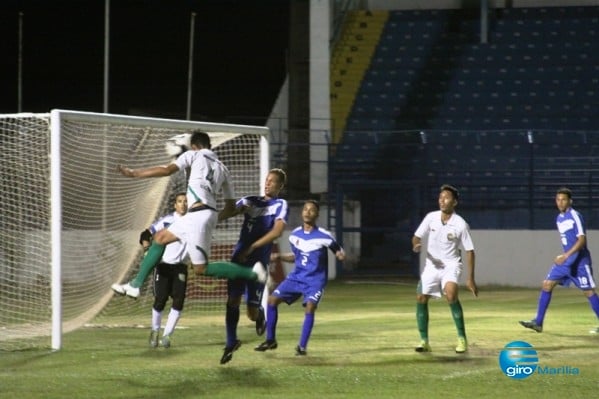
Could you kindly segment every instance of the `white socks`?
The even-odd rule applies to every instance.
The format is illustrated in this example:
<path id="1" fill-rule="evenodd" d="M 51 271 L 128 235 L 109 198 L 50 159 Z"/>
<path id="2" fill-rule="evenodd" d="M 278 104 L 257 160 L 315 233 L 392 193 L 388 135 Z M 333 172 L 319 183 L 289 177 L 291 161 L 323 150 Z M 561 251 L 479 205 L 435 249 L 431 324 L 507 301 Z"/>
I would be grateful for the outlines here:
<path id="1" fill-rule="evenodd" d="M 181 312 L 177 310 L 171 308 L 168 317 L 164 330 L 163 335 L 171 335 L 173 332 L 176 326 L 181 314 Z"/>

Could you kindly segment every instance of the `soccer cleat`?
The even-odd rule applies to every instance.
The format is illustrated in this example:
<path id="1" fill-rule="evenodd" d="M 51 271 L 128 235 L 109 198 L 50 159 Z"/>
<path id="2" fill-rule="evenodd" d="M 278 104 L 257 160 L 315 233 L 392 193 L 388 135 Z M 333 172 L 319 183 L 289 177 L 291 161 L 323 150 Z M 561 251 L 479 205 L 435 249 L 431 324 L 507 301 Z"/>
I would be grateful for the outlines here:
<path id="1" fill-rule="evenodd" d="M 125 295 L 125 293 L 124 284 L 120 284 L 114 283 L 116 284 L 112 284 L 111 289 L 116 293 L 120 295 Z"/>
<path id="2" fill-rule="evenodd" d="M 166 348 L 166 349 L 170 348 L 171 344 L 171 340 L 170 335 L 164 335 L 161 340 L 161 343 L 162 347 Z"/>
<path id="3" fill-rule="evenodd" d="M 121 295 L 125 295 L 135 299 L 139 296 L 140 292 L 140 289 L 132 286 L 128 283 L 125 284 L 114 284 L 111 286 L 112 290 Z"/>
<path id="4" fill-rule="evenodd" d="M 124 285 L 124 287 L 126 296 L 128 296 L 132 298 L 137 299 L 140 293 L 140 289 L 132 286 L 128 283 Z"/>
<path id="5" fill-rule="evenodd" d="M 307 350 L 298 345 L 295 349 L 295 355 L 298 356 L 306 356 L 307 354 Z"/>
<path id="6" fill-rule="evenodd" d="M 257 277 L 256 281 L 261 282 L 259 283 L 265 284 L 268 276 L 268 274 L 264 266 L 261 262 L 256 262 L 253 267 L 252 270 L 255 274 L 256 273 Z"/>
<path id="7" fill-rule="evenodd" d="M 258 336 L 262 336 L 264 333 L 266 329 L 266 322 L 263 308 L 259 308 L 258 315 L 257 320 L 256 318 L 255 324 L 256 332 Z"/>
<path id="8" fill-rule="evenodd" d="M 254 348 L 255 351 L 258 351 L 263 352 L 269 350 L 273 350 L 277 348 L 278 346 L 276 340 L 267 340 L 262 343 Z"/>
<path id="9" fill-rule="evenodd" d="M 596 328 L 591 330 L 590 329 L 589 333 L 594 334 L 599 334 L 599 327 Z"/>
<path id="10" fill-rule="evenodd" d="M 455 347 L 455 352 L 461 354 L 461 353 L 465 353 L 467 351 L 468 347 L 467 341 L 465 337 L 458 337 L 457 342 L 456 349 Z"/>
<path id="11" fill-rule="evenodd" d="M 532 319 L 534 320 L 526 321 L 519 321 L 519 322 L 523 327 L 531 329 L 539 333 L 540 333 L 544 330 L 543 329 L 542 325 L 537 324 L 536 320 Z"/>
<path id="12" fill-rule="evenodd" d="M 159 331 L 157 330 L 152 330 L 149 339 L 149 345 L 151 348 L 155 348 L 158 347 L 158 339 Z"/>
<path id="13" fill-rule="evenodd" d="M 416 346 L 415 351 L 421 353 L 428 352 L 432 352 L 432 349 L 428 341 L 422 340 L 418 346 Z"/>
<path id="14" fill-rule="evenodd" d="M 220 364 L 225 364 L 232 360 L 233 354 L 233 352 L 237 351 L 241 345 L 241 341 L 240 340 L 236 340 L 235 344 L 233 346 L 224 348 L 224 352 L 220 360 Z"/>

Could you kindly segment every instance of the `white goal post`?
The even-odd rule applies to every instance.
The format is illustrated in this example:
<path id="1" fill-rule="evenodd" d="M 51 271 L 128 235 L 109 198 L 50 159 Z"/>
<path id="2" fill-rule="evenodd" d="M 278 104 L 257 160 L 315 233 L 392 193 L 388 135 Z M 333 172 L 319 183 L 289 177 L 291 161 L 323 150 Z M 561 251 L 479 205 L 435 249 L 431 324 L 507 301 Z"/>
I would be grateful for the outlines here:
<path id="1" fill-rule="evenodd" d="M 267 127 L 178 120 L 61 110 L 41 114 L 26 113 L 0 115 L 0 142 L 3 154 L 0 187 L 0 300 L 3 310 L 0 314 L 0 351 L 39 345 L 39 340 L 49 340 L 53 350 L 61 349 L 63 332 L 71 331 L 107 313 L 125 320 L 135 307 L 149 310 L 153 299 L 151 295 L 144 295 L 137 301 L 114 296 L 109 286 L 116 281 L 124 281 L 135 273 L 143 254 L 138 243 L 139 234 L 161 215 L 172 210 L 172 201 L 176 192 L 185 191 L 186 184 L 184 172 L 167 178 L 127 179 L 117 174 L 116 167 L 120 163 L 135 168 L 169 163 L 174 159 L 166 153 L 165 144 L 169 137 L 199 129 L 210 134 L 213 149 L 232 172 L 237 196 L 260 195 L 269 166 L 269 131 Z M 186 303 L 186 313 L 194 309 L 223 311 L 226 292 L 223 280 L 194 277 L 191 272 Z M 232 248 L 238 237 L 241 220 L 237 217 L 219 223 L 214 236 L 211 259 L 229 259 Z"/>

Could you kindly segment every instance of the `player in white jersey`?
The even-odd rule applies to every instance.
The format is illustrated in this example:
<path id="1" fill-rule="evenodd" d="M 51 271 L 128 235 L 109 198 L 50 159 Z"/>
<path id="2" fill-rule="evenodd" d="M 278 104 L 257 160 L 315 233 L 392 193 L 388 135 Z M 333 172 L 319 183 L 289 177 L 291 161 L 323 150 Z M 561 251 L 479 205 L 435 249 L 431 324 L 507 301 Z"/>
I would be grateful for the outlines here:
<path id="1" fill-rule="evenodd" d="M 448 185 L 442 185 L 438 200 L 440 210 L 431 212 L 426 215 L 417 229 L 412 239 L 412 248 L 414 252 L 420 252 L 422 248 L 422 239 L 427 237 L 426 259 L 425 264 L 417 290 L 417 300 L 416 317 L 421 340 L 420 344 L 414 349 L 418 352 L 431 352 L 428 334 L 428 323 L 429 319 L 428 302 L 431 297 L 440 298 L 445 293 L 458 334 L 458 342 L 455 349 L 456 353 L 463 353 L 467 351 L 467 342 L 462 308 L 458 298 L 459 280 L 462 270 L 462 258 L 460 249 L 464 250 L 468 270 L 467 287 L 476 297 L 479 293 L 474 279 L 475 259 L 474 247 L 470 234 L 468 225 L 462 217 L 455 213 L 455 208 L 458 203 L 459 193 L 455 187 Z"/>
<path id="2" fill-rule="evenodd" d="M 153 281 L 155 298 L 152 308 L 151 331 L 149 342 L 151 347 L 156 348 L 159 343 L 159 334 L 162 322 L 162 314 L 169 297 L 173 299 L 160 342 L 164 348 L 169 348 L 171 344 L 171 338 L 183 310 L 186 293 L 189 257 L 188 256 L 186 243 L 181 241 L 174 241 L 166 246 L 161 262 L 155 268 Z M 140 243 L 146 251 L 151 244 L 153 234 L 169 226 L 187 213 L 187 201 L 185 192 L 175 194 L 174 211 L 160 218 L 140 234 Z"/>
<path id="3" fill-rule="evenodd" d="M 173 163 L 146 168 L 134 169 L 119 165 L 117 169 L 123 176 L 138 178 L 161 177 L 169 176 L 181 170 L 189 170 L 189 178 L 187 191 L 188 213 L 168 227 L 157 232 L 154 236 L 154 240 L 142 262 L 138 274 L 131 282 L 124 284 L 113 284 L 111 288 L 116 292 L 134 298 L 139 297 L 139 288 L 149 274 L 160 261 L 166 244 L 179 240 L 186 242 L 190 259 L 196 273 L 221 278 L 241 278 L 265 282 L 267 274 L 262 264 L 257 263 L 252 270 L 228 262 L 208 263 L 211 246 L 212 232 L 218 220 L 222 220 L 235 215 L 235 195 L 229 171 L 212 150 L 209 135 L 201 131 L 194 131 L 190 139 L 191 150 L 184 152 Z M 216 209 L 216 196 L 222 190 L 226 207 L 218 213 Z"/>

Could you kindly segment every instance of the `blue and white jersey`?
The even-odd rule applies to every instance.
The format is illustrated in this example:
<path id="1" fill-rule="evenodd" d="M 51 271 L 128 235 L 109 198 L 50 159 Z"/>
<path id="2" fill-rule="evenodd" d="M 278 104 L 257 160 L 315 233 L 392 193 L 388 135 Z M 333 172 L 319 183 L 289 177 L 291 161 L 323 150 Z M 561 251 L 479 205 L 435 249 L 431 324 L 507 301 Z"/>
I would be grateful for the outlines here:
<path id="1" fill-rule="evenodd" d="M 577 211 L 570 207 L 566 212 L 558 214 L 556 221 L 557 228 L 559 233 L 563 251 L 566 252 L 577 242 L 579 236 L 586 235 L 584 221 L 582 215 Z M 570 256 L 564 263 L 564 265 L 569 265 L 576 261 L 579 257 L 591 257 L 586 245 L 574 256 Z"/>
<path id="2" fill-rule="evenodd" d="M 295 268 L 286 278 L 302 281 L 310 285 L 323 287 L 327 283 L 328 275 L 328 249 L 335 253 L 342 249 L 330 232 L 315 225 L 311 231 L 305 231 L 301 226 L 294 229 L 288 238 L 291 245 L 291 249 L 295 257 Z"/>
<path id="3" fill-rule="evenodd" d="M 240 199 L 236 202 L 236 207 L 247 207 L 244 213 L 244 219 L 238 241 L 233 252 L 233 260 L 243 250 L 269 232 L 273 227 L 276 221 L 280 219 L 285 223 L 288 223 L 289 211 L 287 201 L 281 198 L 266 199 L 258 196 L 247 196 Z M 245 264 L 252 265 L 259 261 L 266 265 L 270 262 L 270 255 L 274 244 L 270 243 L 255 250 L 250 254 Z"/>
<path id="4" fill-rule="evenodd" d="M 175 163 L 180 170 L 190 169 L 187 192 L 188 207 L 199 201 L 211 207 L 216 209 L 217 203 L 217 196 L 222 188 L 224 199 L 230 199 L 235 198 L 234 192 L 234 188 L 232 184 L 229 171 L 225 165 L 219 161 L 215 153 L 208 149 L 203 149 L 199 150 L 190 150 L 183 153 L 176 159 Z"/>
<path id="5" fill-rule="evenodd" d="M 178 240 L 166 245 L 161 262 L 171 264 L 188 263 L 189 259 L 187 249 L 187 243 Z M 174 211 L 173 213 L 166 215 L 159 219 L 150 226 L 149 230 L 153 235 L 157 232 L 169 226 L 177 219 L 183 216 L 175 212 Z"/>

